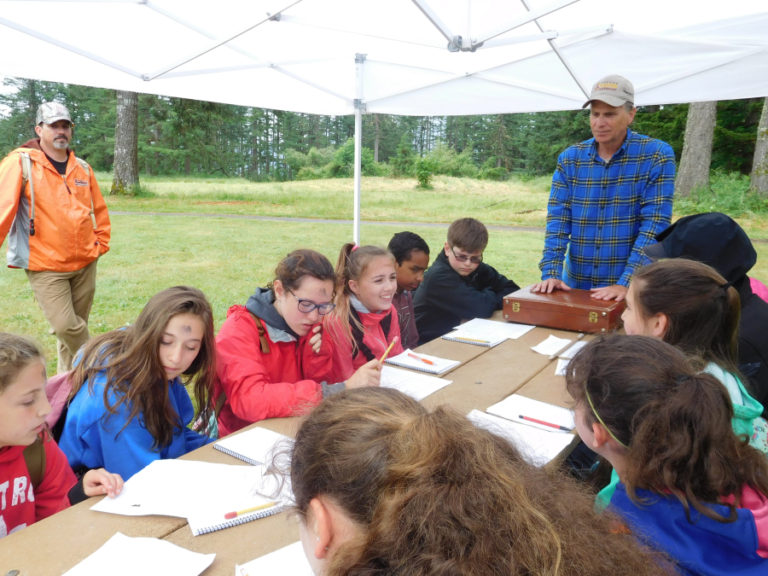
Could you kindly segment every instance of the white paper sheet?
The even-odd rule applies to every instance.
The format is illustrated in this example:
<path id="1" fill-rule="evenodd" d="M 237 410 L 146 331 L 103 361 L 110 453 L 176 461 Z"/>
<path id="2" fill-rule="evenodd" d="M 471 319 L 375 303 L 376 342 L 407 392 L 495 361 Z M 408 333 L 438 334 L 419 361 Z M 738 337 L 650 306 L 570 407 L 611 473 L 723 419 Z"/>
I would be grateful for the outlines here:
<path id="1" fill-rule="evenodd" d="M 304 552 L 301 542 L 294 543 L 241 565 L 236 566 L 235 576 L 261 576 L 278 575 L 301 576 L 313 576 L 314 574 Z"/>
<path id="2" fill-rule="evenodd" d="M 381 376 L 381 386 L 396 389 L 406 394 L 419 401 L 440 389 L 452 383 L 452 381 L 428 375 L 385 365 L 382 367 Z"/>
<path id="3" fill-rule="evenodd" d="M 553 335 L 549 335 L 547 338 L 535 346 L 532 347 L 532 350 L 540 354 L 548 356 L 556 355 L 572 342 L 572 340 L 565 338 L 558 338 Z"/>
<path id="4" fill-rule="evenodd" d="M 202 554 L 190 551 L 169 542 L 155 538 L 139 537 L 130 537 L 118 532 L 92 554 L 64 574 L 64 576 L 132 576 L 197 576 L 210 566 L 216 554 Z"/>
<path id="5" fill-rule="evenodd" d="M 558 355 L 561 358 L 569 360 L 573 358 L 577 352 L 583 348 L 588 342 L 581 340 L 579 340 Z"/>

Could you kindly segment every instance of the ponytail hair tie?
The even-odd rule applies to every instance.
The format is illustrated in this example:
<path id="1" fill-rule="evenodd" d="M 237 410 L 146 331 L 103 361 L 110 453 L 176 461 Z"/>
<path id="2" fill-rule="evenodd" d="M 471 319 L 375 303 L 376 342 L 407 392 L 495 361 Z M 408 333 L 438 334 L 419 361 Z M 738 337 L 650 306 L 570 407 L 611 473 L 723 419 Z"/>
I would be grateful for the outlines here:
<path id="1" fill-rule="evenodd" d="M 729 290 L 727 289 L 733 286 L 732 282 L 728 281 L 723 284 L 719 287 L 725 291 Z"/>
<path id="2" fill-rule="evenodd" d="M 357 244 L 354 244 L 350 251 L 351 252 L 357 251 L 356 250 L 360 247 Z"/>

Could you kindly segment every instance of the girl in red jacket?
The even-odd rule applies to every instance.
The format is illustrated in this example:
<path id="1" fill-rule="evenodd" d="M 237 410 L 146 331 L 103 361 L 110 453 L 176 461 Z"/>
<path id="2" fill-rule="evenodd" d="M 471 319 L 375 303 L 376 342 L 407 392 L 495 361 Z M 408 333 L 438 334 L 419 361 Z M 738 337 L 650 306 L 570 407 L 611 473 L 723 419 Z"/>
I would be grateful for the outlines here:
<path id="1" fill-rule="evenodd" d="M 326 330 L 332 341 L 333 363 L 332 379 L 344 380 L 362 365 L 380 358 L 393 340 L 397 338 L 390 352 L 393 356 L 402 352 L 398 314 L 393 305 L 393 298 L 397 290 L 397 278 L 394 258 L 388 250 L 374 246 L 357 246 L 348 242 L 342 248 L 336 268 L 337 284 L 336 308 L 325 322 Z"/>
<path id="2" fill-rule="evenodd" d="M 325 256 L 313 250 L 301 249 L 289 253 L 276 268 L 274 280 L 265 288 L 258 288 L 243 307 L 238 305 L 231 307 L 216 339 L 217 369 L 214 398 L 221 407 L 218 418 L 219 434 L 223 436 L 261 419 L 291 416 L 317 404 L 323 397 L 343 388 L 378 384 L 379 375 L 378 362 L 368 363 L 348 378 L 330 379 L 332 358 L 329 343 L 324 342 L 320 320 L 334 309 L 334 291 L 335 275 L 332 265 Z"/>
<path id="3" fill-rule="evenodd" d="M 74 500 L 81 493 L 87 496 L 108 494 L 113 496 L 120 492 L 123 483 L 120 475 L 107 473 L 103 468 L 88 471 L 79 483 L 64 455 L 45 429 L 45 417 L 51 410 L 45 391 L 46 378 L 44 361 L 38 347 L 27 338 L 7 333 L 0 333 L 0 538 L 66 508 L 71 504 L 68 495 Z M 25 448 L 40 440 L 45 455 L 36 457 L 45 463 L 39 483 L 34 485 L 24 457 Z"/>

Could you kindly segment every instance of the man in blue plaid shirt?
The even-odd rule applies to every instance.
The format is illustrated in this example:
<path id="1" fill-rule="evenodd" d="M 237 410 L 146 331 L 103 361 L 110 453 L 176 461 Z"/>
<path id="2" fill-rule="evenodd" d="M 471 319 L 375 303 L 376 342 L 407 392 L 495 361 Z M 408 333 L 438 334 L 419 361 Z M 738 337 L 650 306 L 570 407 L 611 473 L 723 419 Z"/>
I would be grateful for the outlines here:
<path id="1" fill-rule="evenodd" d="M 595 299 L 623 301 L 634 269 L 649 261 L 642 252 L 645 246 L 655 242 L 655 236 L 668 226 L 671 219 L 675 172 L 674 152 L 667 143 L 638 134 L 628 128 L 635 116 L 633 85 L 626 79 L 617 75 L 611 75 L 597 81 L 585 106 L 590 105 L 590 124 L 593 138 L 567 148 L 560 156 L 553 178 L 549 202 L 544 252 L 539 265 L 542 272 L 542 281 L 533 287 L 533 291 L 549 293 L 557 289 L 568 290 L 572 288 L 591 289 Z"/>

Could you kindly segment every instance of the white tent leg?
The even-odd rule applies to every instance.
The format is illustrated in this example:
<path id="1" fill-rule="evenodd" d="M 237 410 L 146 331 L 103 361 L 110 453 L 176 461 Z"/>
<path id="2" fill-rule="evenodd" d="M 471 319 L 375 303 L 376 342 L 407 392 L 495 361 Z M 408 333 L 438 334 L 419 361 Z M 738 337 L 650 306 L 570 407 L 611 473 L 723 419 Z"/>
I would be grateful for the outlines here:
<path id="1" fill-rule="evenodd" d="M 354 186 L 353 231 L 353 241 L 356 245 L 360 245 L 360 200 L 362 131 L 362 114 L 364 110 L 364 105 L 362 101 L 363 71 L 366 54 L 356 54 L 355 61 L 356 67 L 357 93 L 357 97 L 354 102 L 355 106 L 354 165 Z"/>

